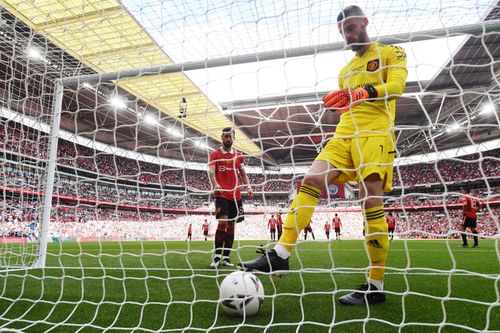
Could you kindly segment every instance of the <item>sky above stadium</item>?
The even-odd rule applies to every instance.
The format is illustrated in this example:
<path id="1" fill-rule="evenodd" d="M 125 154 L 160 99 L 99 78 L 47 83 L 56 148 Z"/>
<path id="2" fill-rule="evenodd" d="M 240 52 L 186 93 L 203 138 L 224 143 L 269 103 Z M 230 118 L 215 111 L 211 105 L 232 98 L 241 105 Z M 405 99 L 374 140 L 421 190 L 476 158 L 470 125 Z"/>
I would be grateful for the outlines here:
<path id="1" fill-rule="evenodd" d="M 174 62 L 178 63 L 247 54 L 332 43 L 342 41 L 335 21 L 340 10 L 353 2 L 340 1 L 236 0 L 189 1 L 123 0 L 123 4 Z M 338 72 L 354 54 L 350 50 L 308 56 L 193 71 L 186 73 L 201 90 L 216 104 L 220 102 L 304 93 L 312 93 L 336 89 Z M 382 36 L 464 25 L 483 21 L 485 16 L 495 5 L 496 1 L 486 0 L 469 1 L 457 0 L 425 1 L 373 1 L 355 1 L 365 12 L 370 21 L 368 29 L 370 36 L 374 38 Z M 409 81 L 426 80 L 433 78 L 448 61 L 465 40 L 463 36 L 450 37 L 442 39 L 399 44 L 406 49 L 408 57 Z"/>

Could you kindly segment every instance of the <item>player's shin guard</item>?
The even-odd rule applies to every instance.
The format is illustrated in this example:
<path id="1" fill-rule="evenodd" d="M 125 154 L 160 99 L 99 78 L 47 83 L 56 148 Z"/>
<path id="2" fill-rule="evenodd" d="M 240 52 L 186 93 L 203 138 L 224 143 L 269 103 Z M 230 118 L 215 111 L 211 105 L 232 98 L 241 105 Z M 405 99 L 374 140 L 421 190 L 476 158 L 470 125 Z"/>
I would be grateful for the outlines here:
<path id="1" fill-rule="evenodd" d="M 382 205 L 366 209 L 364 211 L 367 226 L 366 241 L 366 247 L 372 268 L 370 269 L 369 276 L 369 280 L 383 281 L 389 244 L 388 237 L 388 229 Z"/>
<path id="2" fill-rule="evenodd" d="M 298 194 L 291 204 L 284 226 L 284 230 L 282 235 L 279 240 L 279 244 L 285 248 L 288 252 L 292 251 L 298 237 L 298 233 L 304 229 L 311 219 L 316 205 L 320 196 L 320 190 L 317 188 L 303 183 Z"/>
<path id="3" fill-rule="evenodd" d="M 232 249 L 234 240 L 234 222 L 232 223 L 228 222 L 225 232 L 224 246 L 223 257 L 229 257 L 231 249 Z"/>

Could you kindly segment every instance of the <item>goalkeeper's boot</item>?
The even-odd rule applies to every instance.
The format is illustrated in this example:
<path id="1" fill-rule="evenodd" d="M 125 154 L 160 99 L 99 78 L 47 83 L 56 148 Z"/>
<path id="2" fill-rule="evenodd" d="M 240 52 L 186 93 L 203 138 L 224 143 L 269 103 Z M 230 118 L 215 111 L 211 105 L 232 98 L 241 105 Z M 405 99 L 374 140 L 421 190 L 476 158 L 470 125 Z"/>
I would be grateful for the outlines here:
<path id="1" fill-rule="evenodd" d="M 371 305 L 385 302 L 386 299 L 384 291 L 380 291 L 372 284 L 368 282 L 359 286 L 355 291 L 344 296 L 340 297 L 338 301 L 342 304 L 346 305 L 361 306 Z"/>
<path id="2" fill-rule="evenodd" d="M 220 263 L 222 265 L 229 267 L 234 267 L 234 264 L 230 261 L 229 257 L 223 257 Z"/>
<path id="3" fill-rule="evenodd" d="M 289 260 L 279 257 L 274 249 L 267 252 L 263 249 L 261 249 L 256 252 L 262 254 L 261 257 L 252 261 L 238 263 L 238 269 L 243 271 L 261 273 L 272 273 L 272 275 L 276 277 L 280 277 L 286 274 L 289 269 Z"/>

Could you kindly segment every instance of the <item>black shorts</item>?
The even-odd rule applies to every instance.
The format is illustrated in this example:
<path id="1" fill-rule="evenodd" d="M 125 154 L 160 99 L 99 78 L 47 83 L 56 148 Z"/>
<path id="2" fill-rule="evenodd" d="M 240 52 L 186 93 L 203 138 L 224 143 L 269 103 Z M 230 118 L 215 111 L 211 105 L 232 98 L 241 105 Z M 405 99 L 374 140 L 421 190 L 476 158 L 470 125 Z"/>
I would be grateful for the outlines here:
<path id="1" fill-rule="evenodd" d="M 282 226 L 280 225 L 277 226 L 277 231 L 280 232 L 282 232 Z"/>
<path id="2" fill-rule="evenodd" d="M 235 201 L 226 199 L 222 197 L 216 197 L 215 208 L 216 206 L 216 218 L 218 219 L 222 216 L 227 216 L 230 221 L 242 222 L 244 219 L 244 212 L 242 202 L 241 200 Z"/>
<path id="3" fill-rule="evenodd" d="M 388 232 L 390 233 L 394 233 L 394 228 L 388 228 Z"/>
<path id="4" fill-rule="evenodd" d="M 335 233 L 340 233 L 340 228 L 335 228 Z"/>
<path id="5" fill-rule="evenodd" d="M 204 231 L 203 234 L 205 236 L 209 235 L 208 234 L 208 231 Z"/>
<path id="6" fill-rule="evenodd" d="M 309 227 L 304 229 L 305 232 L 309 232 L 312 233 L 313 232 L 312 227 Z"/>
<path id="7" fill-rule="evenodd" d="M 276 229 L 270 229 L 270 233 L 275 233 L 276 231 Z"/>
<path id="8" fill-rule="evenodd" d="M 463 226 L 465 228 L 476 228 L 476 220 L 478 219 L 474 218 L 466 217 L 464 221 Z"/>

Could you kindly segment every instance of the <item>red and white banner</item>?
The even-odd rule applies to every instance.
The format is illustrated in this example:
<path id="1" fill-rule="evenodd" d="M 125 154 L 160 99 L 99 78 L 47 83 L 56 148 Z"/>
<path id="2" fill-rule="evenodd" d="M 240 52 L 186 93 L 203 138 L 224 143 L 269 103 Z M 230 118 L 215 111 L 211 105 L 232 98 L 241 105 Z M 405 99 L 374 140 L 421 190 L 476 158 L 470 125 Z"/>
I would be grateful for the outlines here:
<path id="1" fill-rule="evenodd" d="M 344 198 L 345 196 L 344 185 L 342 184 L 329 184 L 327 188 L 322 191 L 321 196 L 323 198 L 329 198 L 327 197 L 334 198 Z"/>

